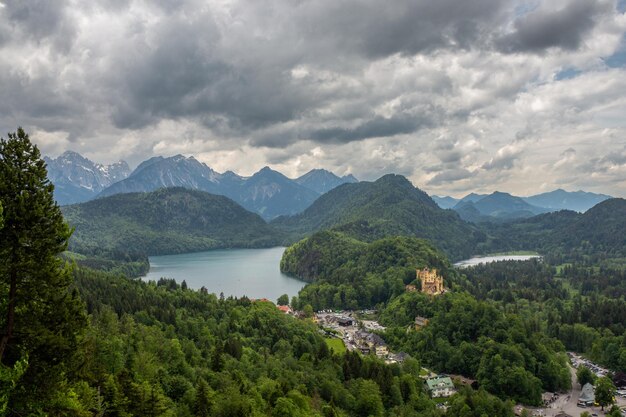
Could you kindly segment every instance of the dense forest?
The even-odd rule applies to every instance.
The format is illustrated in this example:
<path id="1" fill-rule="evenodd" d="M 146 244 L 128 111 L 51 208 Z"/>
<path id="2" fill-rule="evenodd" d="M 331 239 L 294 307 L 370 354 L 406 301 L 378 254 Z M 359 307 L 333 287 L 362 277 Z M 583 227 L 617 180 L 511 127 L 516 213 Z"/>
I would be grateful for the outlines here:
<path id="1" fill-rule="evenodd" d="M 505 311 L 501 306 L 486 297 L 481 301 L 469 294 L 454 292 L 433 298 L 418 292 L 406 292 L 405 285 L 416 281 L 416 268 L 437 268 L 443 276 L 447 287 L 462 291 L 466 288 L 477 288 L 479 293 L 485 291 L 452 269 L 444 256 L 425 241 L 414 238 L 400 237 L 382 239 L 369 244 L 362 243 L 333 232 L 321 232 L 291 247 L 285 252 L 281 265 L 283 271 L 305 276 L 314 282 L 304 288 L 293 303 L 299 306 L 310 304 L 316 309 L 334 308 L 345 309 L 367 308 L 376 305 L 381 309 L 381 322 L 389 328 L 384 337 L 398 350 L 407 352 L 421 359 L 423 363 L 440 371 L 459 374 L 474 378 L 491 392 L 505 399 L 512 399 L 528 404 L 540 404 L 541 392 L 565 390 L 570 387 L 570 379 L 563 345 L 555 338 L 548 337 L 539 325 L 535 326 L 520 315 Z M 429 323 L 422 331 L 411 331 L 415 316 L 428 317 Z M 501 357 L 500 362 L 490 361 L 494 357 Z"/>
<path id="2" fill-rule="evenodd" d="M 531 218 L 503 224 L 482 224 L 481 228 L 490 238 L 478 248 L 481 253 L 509 250 L 536 250 L 546 257 L 551 263 L 558 264 L 569 262 L 584 263 L 588 265 L 602 265 L 623 264 L 626 257 L 626 236 L 618 231 L 626 230 L 626 199 L 614 198 L 601 202 L 583 214 L 565 210 L 536 216 Z"/>
<path id="3" fill-rule="evenodd" d="M 456 274 L 443 254 L 425 240 L 409 237 L 389 237 L 369 243 L 361 242 L 334 231 L 318 233 L 288 248 L 285 252 L 281 261 L 281 271 L 312 282 L 301 290 L 298 299 L 294 301 L 296 308 L 310 303 L 315 310 L 331 308 L 342 309 L 368 308 L 384 302 L 405 292 L 405 286 L 416 279 L 416 268 L 432 267 L 440 270 L 446 278 L 452 279 Z"/>
<path id="4" fill-rule="evenodd" d="M 2 298 L 0 320 L 0 414 L 11 416 L 37 415 L 60 416 L 357 416 L 440 416 L 444 414 L 423 390 L 419 360 L 408 358 L 400 365 L 388 365 L 373 356 L 333 352 L 311 320 L 300 320 L 284 314 L 269 302 L 217 297 L 204 291 L 193 291 L 171 280 L 147 283 L 117 273 L 98 271 L 74 263 L 81 255 L 65 253 L 72 233 L 53 197 L 53 189 L 46 177 L 45 163 L 22 129 L 0 142 L 0 197 L 2 213 L 0 220 L 0 255 L 7 261 L 0 264 Z M 450 410 L 468 416 L 496 415 L 512 416 L 512 405 L 484 392 L 465 388 L 450 402 Z M 387 257 L 385 247 L 396 243 L 385 243 L 378 249 L 375 243 L 366 249 L 363 267 L 378 272 L 402 260 L 410 251 L 398 251 L 397 257 Z M 431 251 L 423 241 L 409 241 L 413 249 Z M 425 261 L 411 256 L 405 262 Z"/>
<path id="5" fill-rule="evenodd" d="M 171 254 L 206 250 L 218 248 L 245 247 L 265 247 L 277 245 L 281 240 L 278 234 L 258 215 L 247 211 L 227 197 L 181 188 L 165 188 L 149 193 L 137 193 L 119 194 L 75 205 L 63 207 L 63 215 L 71 226 L 75 228 L 70 244 L 70 249 L 83 254 L 99 254 L 105 251 L 140 253 L 151 255 Z"/>
<path id="6" fill-rule="evenodd" d="M 626 303 L 623 268 L 593 267 L 582 264 L 555 265 L 545 260 L 513 261 L 490 263 L 457 271 L 449 266 L 445 257 L 426 242 L 415 238 L 398 237 L 382 239 L 369 244 L 355 240 L 337 232 L 320 232 L 288 248 L 281 263 L 282 270 L 312 281 L 292 303 L 299 307 L 309 303 L 316 309 L 333 308 L 350 309 L 376 306 L 380 311 L 380 322 L 388 327 L 383 336 L 397 350 L 409 352 L 424 364 L 438 370 L 467 376 L 476 379 L 480 386 L 504 399 L 511 399 L 529 404 L 539 404 L 542 391 L 563 391 L 569 389 L 570 381 L 565 350 L 574 350 L 615 371 L 626 372 Z M 439 268 L 451 292 L 435 298 L 420 293 L 405 290 L 405 284 L 415 283 L 415 269 L 426 266 Z M 415 330 L 412 325 L 416 316 L 426 317 L 429 321 L 424 329 Z"/>
<path id="7" fill-rule="evenodd" d="M 376 309 L 377 318 L 387 329 L 379 332 L 392 349 L 409 354 L 403 362 L 388 364 L 374 355 L 334 351 L 313 319 L 285 315 L 272 302 L 220 297 L 165 278 L 151 283 L 129 278 L 146 268 L 146 254 L 216 247 L 271 244 L 276 235 L 262 219 L 248 212 L 218 217 L 221 210 L 239 210 L 222 197 L 176 189 L 98 200 L 119 214 L 107 220 L 107 209 L 85 205 L 69 207 L 64 214 L 55 203 L 43 160 L 21 128 L 0 143 L 0 255 L 5 261 L 0 266 L 0 415 L 83 416 L 413 416 L 513 417 L 513 404 L 540 405 L 542 391 L 565 392 L 572 386 L 566 350 L 576 351 L 616 372 L 626 372 L 626 289 L 624 278 L 622 236 L 608 236 L 611 227 L 622 226 L 622 200 L 610 200 L 582 215 L 563 212 L 511 224 L 511 236 L 505 236 L 498 224 L 485 244 L 519 235 L 547 253 L 543 260 L 492 263 L 459 270 L 452 267 L 444 251 L 461 251 L 462 246 L 447 246 L 416 237 L 410 229 L 396 230 L 395 220 L 416 215 L 411 209 L 374 226 L 360 220 L 315 233 L 285 250 L 280 269 L 309 282 L 291 302 L 291 307 L 306 312 L 323 309 Z M 457 383 L 458 393 L 447 400 L 447 411 L 428 395 L 422 378 L 423 366 L 435 371 L 461 375 L 477 381 L 472 386 Z M 433 297 L 420 293 L 415 269 L 437 269 L 448 291 Z M 429 320 L 425 326 L 415 327 L 416 316 Z M 479 242 L 475 228 L 465 242 Z M 241 214 L 251 228 L 236 225 Z M 389 176 L 389 188 L 400 180 Z M 389 203 L 401 195 L 389 193 Z"/>

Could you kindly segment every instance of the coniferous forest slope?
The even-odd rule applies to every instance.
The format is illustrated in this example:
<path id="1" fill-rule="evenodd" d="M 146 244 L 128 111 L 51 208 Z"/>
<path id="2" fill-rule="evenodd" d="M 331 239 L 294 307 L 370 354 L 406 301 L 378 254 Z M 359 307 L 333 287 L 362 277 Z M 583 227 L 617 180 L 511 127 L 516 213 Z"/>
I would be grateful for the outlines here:
<path id="1" fill-rule="evenodd" d="M 411 236 L 428 239 L 455 260 L 471 256 L 475 251 L 477 243 L 484 239 L 483 234 L 472 225 L 461 220 L 457 214 L 451 210 L 443 210 L 424 192 L 416 188 L 403 176 L 388 174 L 373 182 L 363 182 L 352 184 L 344 184 L 330 191 L 319 198 L 301 214 L 276 219 L 271 224 L 294 237 L 301 236 L 320 230 L 333 229 L 340 231 L 348 236 L 365 241 L 371 241 L 388 236 Z"/>
<path id="2" fill-rule="evenodd" d="M 310 282 L 299 294 L 299 305 L 311 304 L 315 310 L 331 308 L 336 309 L 360 309 L 369 308 L 401 294 L 405 291 L 405 285 L 414 281 L 416 268 L 436 268 L 452 283 L 457 276 L 444 254 L 433 247 L 428 241 L 412 237 L 388 237 L 369 243 L 362 242 L 335 231 L 324 231 L 315 234 L 287 248 L 281 260 L 281 271 Z"/>
<path id="3" fill-rule="evenodd" d="M 535 250 L 545 255 L 557 257 L 561 260 L 595 262 L 607 259 L 626 258 L 626 200 L 619 198 L 614 198 L 601 202 L 582 214 L 571 211 L 562 211 L 545 214 L 506 224 L 491 224 L 483 225 L 483 229 L 490 237 L 489 243 L 484 246 L 487 250 L 491 249 L 495 251 L 512 250 Z"/>
<path id="4" fill-rule="evenodd" d="M 140 253 L 148 255 L 171 254 L 222 248 L 266 247 L 277 245 L 280 241 L 279 234 L 258 215 L 247 211 L 228 198 L 203 192 L 179 188 L 167 188 L 148 193 L 133 193 L 116 195 L 62 208 L 64 216 L 70 225 L 75 228 L 69 250 L 85 254 L 120 253 Z"/>

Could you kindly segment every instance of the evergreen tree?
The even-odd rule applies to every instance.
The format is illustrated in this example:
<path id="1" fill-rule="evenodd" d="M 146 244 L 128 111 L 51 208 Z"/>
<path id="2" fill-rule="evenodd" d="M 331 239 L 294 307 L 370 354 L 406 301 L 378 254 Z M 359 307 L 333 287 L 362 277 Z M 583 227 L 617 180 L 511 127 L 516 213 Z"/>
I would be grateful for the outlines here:
<path id="1" fill-rule="evenodd" d="M 211 406 L 212 408 L 210 388 L 204 379 L 200 378 L 196 389 L 196 393 L 194 406 L 195 410 L 195 415 L 198 417 L 207 417 L 211 415 Z"/>
<path id="2" fill-rule="evenodd" d="M 58 255 L 66 249 L 71 230 L 64 221 L 60 210 L 53 197 L 53 186 L 47 178 L 46 166 L 37 147 L 32 144 L 23 129 L 19 128 L 16 133 L 10 133 L 7 139 L 0 139 L 0 203 L 3 207 L 4 224 L 0 228 L 0 294 L 0 366 L 11 367 L 21 361 L 27 361 L 27 368 L 13 391 L 8 398 L 8 415 L 29 415 L 45 410 L 65 395 L 60 387 L 67 387 L 66 379 L 71 376 L 71 358 L 76 351 L 78 335 L 86 324 L 83 306 L 75 290 L 71 289 L 72 280 L 70 272 Z"/>
<path id="3" fill-rule="evenodd" d="M 286 294 L 282 294 L 277 300 L 277 305 L 282 305 L 280 306 L 288 305 L 289 303 L 289 296 Z"/>

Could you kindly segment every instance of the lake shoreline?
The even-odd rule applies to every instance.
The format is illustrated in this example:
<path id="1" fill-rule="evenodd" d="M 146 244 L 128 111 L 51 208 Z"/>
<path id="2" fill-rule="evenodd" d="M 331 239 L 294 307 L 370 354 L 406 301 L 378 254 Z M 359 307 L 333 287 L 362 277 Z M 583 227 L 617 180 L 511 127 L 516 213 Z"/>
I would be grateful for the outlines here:
<path id="1" fill-rule="evenodd" d="M 181 254 L 153 256 L 149 256 L 150 268 L 147 274 L 140 278 L 145 281 L 157 281 L 161 278 L 174 279 L 179 284 L 184 280 L 189 288 L 198 290 L 204 287 L 207 291 L 218 295 L 223 292 L 224 296 L 244 297 L 259 299 L 264 298 L 274 301 L 282 294 L 287 294 L 290 298 L 298 293 L 307 283 L 294 277 L 289 276 L 280 272 L 280 263 L 285 247 L 278 246 L 270 248 L 214 249 L 206 251 Z"/>
<path id="2" fill-rule="evenodd" d="M 529 251 L 514 251 L 516 252 L 501 253 L 477 256 L 454 263 L 453 266 L 460 269 L 487 263 L 505 261 L 524 261 L 532 259 L 542 258 L 538 253 Z"/>

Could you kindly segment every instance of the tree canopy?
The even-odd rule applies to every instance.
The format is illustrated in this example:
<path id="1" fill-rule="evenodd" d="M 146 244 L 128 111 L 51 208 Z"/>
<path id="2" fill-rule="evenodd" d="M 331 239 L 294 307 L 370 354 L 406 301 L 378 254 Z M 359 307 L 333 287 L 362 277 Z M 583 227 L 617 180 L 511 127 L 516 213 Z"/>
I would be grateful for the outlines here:
<path id="1" fill-rule="evenodd" d="M 72 275 L 59 256 L 66 248 L 71 232 L 53 198 L 53 185 L 48 181 L 45 164 L 37 147 L 32 144 L 24 130 L 20 128 L 14 133 L 9 133 L 8 139 L 0 139 L 0 201 L 2 205 L 4 222 L 0 228 L 0 284 L 0 366 L 14 378 L 19 374 L 20 384 L 6 384 L 2 394 L 9 415 L 21 415 L 33 413 L 59 400 L 59 388 L 70 375 L 66 371 L 75 351 L 79 334 L 85 323 L 82 305 L 75 290 L 71 289 Z"/>

